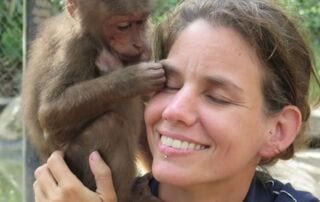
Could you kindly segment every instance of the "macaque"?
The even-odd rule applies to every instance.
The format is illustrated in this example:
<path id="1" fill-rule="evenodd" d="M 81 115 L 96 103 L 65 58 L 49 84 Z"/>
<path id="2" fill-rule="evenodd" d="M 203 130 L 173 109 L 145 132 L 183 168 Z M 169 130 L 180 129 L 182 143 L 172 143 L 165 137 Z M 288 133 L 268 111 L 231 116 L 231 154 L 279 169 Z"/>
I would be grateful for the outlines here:
<path id="1" fill-rule="evenodd" d="M 69 167 L 84 184 L 92 190 L 96 189 L 95 181 L 88 164 L 88 156 L 93 151 L 98 150 L 112 171 L 114 184 L 119 202 L 130 200 L 130 189 L 136 173 L 135 166 L 135 155 L 139 136 L 143 131 L 143 103 L 141 97 L 161 89 L 165 81 L 165 73 L 160 63 L 147 62 L 150 58 L 150 47 L 146 25 L 149 14 L 152 8 L 152 0 L 67 0 L 64 12 L 59 15 L 49 19 L 41 26 L 37 36 L 31 47 L 27 69 L 23 77 L 23 114 L 28 136 L 43 161 L 55 150 L 62 150 L 65 154 L 65 159 Z"/>

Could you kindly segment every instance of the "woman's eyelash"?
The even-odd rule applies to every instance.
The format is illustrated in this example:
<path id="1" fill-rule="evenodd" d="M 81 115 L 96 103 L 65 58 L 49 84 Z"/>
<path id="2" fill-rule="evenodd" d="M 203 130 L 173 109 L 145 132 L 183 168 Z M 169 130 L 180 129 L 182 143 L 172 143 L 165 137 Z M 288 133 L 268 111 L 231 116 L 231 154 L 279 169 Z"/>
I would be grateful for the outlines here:
<path id="1" fill-rule="evenodd" d="M 179 87 L 171 86 L 167 84 L 165 84 L 164 88 L 170 90 L 179 90 L 180 88 Z"/>
<path id="2" fill-rule="evenodd" d="M 214 102 L 214 103 L 223 105 L 232 104 L 231 102 L 225 99 L 215 97 L 215 96 L 210 95 L 206 95 L 206 98 L 209 99 L 210 102 Z"/>

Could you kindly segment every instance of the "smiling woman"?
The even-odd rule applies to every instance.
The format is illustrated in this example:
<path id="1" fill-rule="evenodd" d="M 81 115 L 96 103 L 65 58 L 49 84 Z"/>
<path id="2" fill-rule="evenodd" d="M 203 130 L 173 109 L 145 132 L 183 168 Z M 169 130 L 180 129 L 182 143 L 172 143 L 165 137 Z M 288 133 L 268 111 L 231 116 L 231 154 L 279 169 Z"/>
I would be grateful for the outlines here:
<path id="1" fill-rule="evenodd" d="M 204 20 L 197 20 L 187 27 L 178 37 L 173 45 L 165 62 L 175 69 L 176 74 L 167 76 L 167 87 L 152 98 L 145 111 L 145 118 L 148 131 L 150 144 L 154 159 L 153 164 L 153 173 L 157 179 L 163 182 L 174 179 L 173 182 L 177 185 L 190 184 L 193 180 L 201 182 L 216 180 L 230 177 L 230 175 L 240 175 L 234 178 L 234 183 L 245 182 L 241 176 L 251 174 L 260 160 L 259 153 L 263 151 L 269 128 L 273 127 L 274 119 L 268 119 L 263 112 L 263 98 L 260 88 L 260 81 L 262 77 L 262 66 L 251 45 L 247 42 L 236 32 L 229 28 L 221 27 L 213 27 Z M 181 141 L 191 144 L 195 144 L 200 149 L 182 149 Z M 162 136 L 174 140 L 171 145 L 159 143 Z M 211 191 L 211 186 L 203 185 Z M 163 160 L 163 155 L 169 156 Z"/>
<path id="2" fill-rule="evenodd" d="M 166 71 L 166 85 L 150 99 L 146 105 L 144 117 L 146 126 L 148 145 L 144 145 L 146 150 L 151 149 L 151 172 L 145 176 L 137 178 L 133 188 L 134 201 L 146 201 L 144 197 L 149 196 L 148 201 L 189 202 L 236 202 L 245 201 L 288 202 L 292 201 L 307 202 L 319 202 L 311 193 L 296 190 L 289 184 L 284 184 L 272 178 L 269 174 L 257 170 L 258 166 L 268 164 L 277 160 L 291 158 L 305 136 L 304 129 L 309 117 L 308 90 L 311 77 L 315 77 L 312 53 L 295 25 L 273 1 L 263 0 L 189 0 L 182 3 L 157 30 L 155 53 L 156 58 Z M 107 167 L 95 153 L 91 155 L 90 164 L 97 181 L 98 189 L 96 193 L 88 191 L 70 175 L 61 157 L 61 153 L 56 152 L 50 158 L 48 164 L 41 167 L 36 172 L 37 182 L 35 187 L 37 196 L 56 194 L 55 190 L 59 190 L 62 201 L 98 201 L 99 197 L 106 201 L 114 201 L 111 175 Z M 69 186 L 64 195 L 62 184 L 69 182 Z M 57 182 L 51 187 L 45 183 L 50 180 Z M 70 186 L 73 190 L 70 195 Z"/>
<path id="3" fill-rule="evenodd" d="M 156 193 L 164 201 L 244 201 L 289 201 L 295 199 L 299 201 L 318 201 L 310 196 L 309 200 L 301 200 L 307 193 L 294 191 L 290 185 L 284 185 L 265 174 L 255 172 L 257 166 L 267 164 L 280 158 L 285 159 L 292 157 L 294 150 L 299 148 L 305 138 L 304 129 L 309 116 L 308 93 L 310 76 L 315 76 L 312 54 L 295 25 L 281 10 L 277 5 L 273 5 L 270 1 L 218 1 L 194 0 L 183 4 L 160 26 L 155 53 L 165 68 L 167 80 L 166 87 L 151 99 L 145 110 L 145 118 L 149 143 L 153 158 L 152 165 L 152 173 L 159 186 Z M 257 193 L 263 190 L 265 194 L 261 196 Z M 231 194 L 229 190 L 237 190 Z"/>

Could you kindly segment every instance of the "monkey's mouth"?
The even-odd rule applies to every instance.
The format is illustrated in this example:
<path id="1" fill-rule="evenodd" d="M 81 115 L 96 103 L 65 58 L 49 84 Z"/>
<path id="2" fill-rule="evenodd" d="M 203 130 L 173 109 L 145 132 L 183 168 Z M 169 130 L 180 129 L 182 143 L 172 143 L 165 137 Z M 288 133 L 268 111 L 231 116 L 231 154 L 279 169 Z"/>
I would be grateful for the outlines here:
<path id="1" fill-rule="evenodd" d="M 124 55 L 120 56 L 120 60 L 128 63 L 135 63 L 140 62 L 141 58 L 141 54 L 136 54 L 138 55 Z"/>
<path id="2" fill-rule="evenodd" d="M 125 54 L 117 53 L 117 57 L 123 62 L 129 64 L 137 63 L 141 61 L 142 59 L 142 53 L 130 54 Z"/>

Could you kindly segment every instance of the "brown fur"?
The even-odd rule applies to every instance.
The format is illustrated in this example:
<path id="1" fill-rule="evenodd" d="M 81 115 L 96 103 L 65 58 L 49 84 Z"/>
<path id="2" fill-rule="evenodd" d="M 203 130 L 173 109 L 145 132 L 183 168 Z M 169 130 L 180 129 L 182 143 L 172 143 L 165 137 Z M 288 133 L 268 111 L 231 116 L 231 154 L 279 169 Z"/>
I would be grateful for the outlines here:
<path id="1" fill-rule="evenodd" d="M 54 150 L 63 150 L 65 154 L 65 159 L 71 169 L 89 189 L 96 190 L 95 181 L 88 165 L 88 156 L 93 150 L 98 150 L 113 172 L 113 179 L 119 202 L 126 201 L 135 175 L 135 154 L 138 138 L 143 129 L 143 105 L 140 95 L 149 93 L 162 87 L 164 80 L 164 72 L 162 68 L 153 63 L 122 62 L 128 66 L 124 68 L 116 68 L 102 74 L 96 63 L 102 50 L 112 48 L 102 42 L 100 31 L 109 6 L 108 1 L 94 0 L 74 0 L 79 9 L 71 13 L 74 19 L 66 12 L 50 19 L 42 25 L 36 39 L 32 44 L 28 66 L 23 78 L 23 113 L 28 136 L 38 152 L 41 159 L 45 161 Z M 86 9 L 81 12 L 81 6 Z"/>

